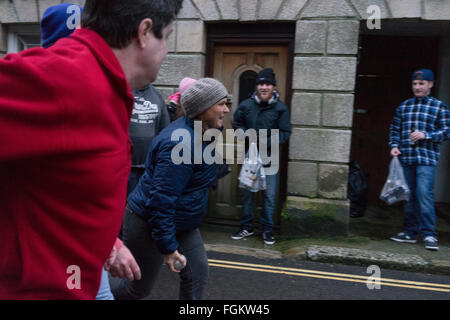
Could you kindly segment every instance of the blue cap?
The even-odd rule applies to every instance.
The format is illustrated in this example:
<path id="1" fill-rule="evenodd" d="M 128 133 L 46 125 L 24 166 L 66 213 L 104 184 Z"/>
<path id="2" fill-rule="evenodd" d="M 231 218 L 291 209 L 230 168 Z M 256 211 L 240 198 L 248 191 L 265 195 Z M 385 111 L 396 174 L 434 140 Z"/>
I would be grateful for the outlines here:
<path id="1" fill-rule="evenodd" d="M 422 80 L 433 81 L 434 83 L 434 74 L 431 70 L 427 69 L 422 69 L 415 71 L 412 76 L 412 80 Z"/>
<path id="2" fill-rule="evenodd" d="M 62 38 L 69 37 L 72 32 L 76 29 L 80 22 L 82 9 L 79 5 L 68 3 L 64 3 L 48 7 L 44 13 L 40 23 L 41 29 L 42 46 L 46 48 L 50 47 L 58 40 Z"/>

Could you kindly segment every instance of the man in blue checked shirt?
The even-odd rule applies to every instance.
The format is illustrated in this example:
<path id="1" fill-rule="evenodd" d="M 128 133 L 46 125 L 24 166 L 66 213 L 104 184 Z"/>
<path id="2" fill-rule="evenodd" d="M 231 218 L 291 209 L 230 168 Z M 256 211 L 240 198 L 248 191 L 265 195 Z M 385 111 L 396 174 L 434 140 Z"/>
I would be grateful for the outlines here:
<path id="1" fill-rule="evenodd" d="M 428 69 L 422 69 L 413 73 L 412 80 L 412 89 L 414 97 L 403 102 L 396 110 L 390 130 L 390 136 L 389 145 L 391 149 L 391 156 L 398 156 L 402 164 L 406 180 L 411 191 L 411 199 L 404 204 L 404 223 L 402 232 L 391 238 L 391 240 L 406 243 L 416 243 L 419 230 L 422 236 L 426 249 L 435 251 L 439 250 L 437 236 L 435 230 L 434 185 L 434 179 L 439 156 L 439 144 L 450 137 L 450 121 L 449 108 L 441 101 L 429 95 L 434 83 L 434 73 Z"/>

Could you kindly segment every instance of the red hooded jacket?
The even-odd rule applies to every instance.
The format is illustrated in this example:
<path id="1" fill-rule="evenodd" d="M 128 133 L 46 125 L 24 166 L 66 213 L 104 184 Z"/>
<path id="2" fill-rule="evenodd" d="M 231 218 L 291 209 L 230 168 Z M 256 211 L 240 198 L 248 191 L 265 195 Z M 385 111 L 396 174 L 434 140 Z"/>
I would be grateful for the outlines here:
<path id="1" fill-rule="evenodd" d="M 131 162 L 131 144 L 128 132 L 130 118 L 134 100 L 122 68 L 110 47 L 100 36 L 91 30 L 81 29 L 75 31 L 71 38 L 61 40 L 49 49 L 33 48 L 17 54 L 9 54 L 0 60 L 0 299 L 94 299 L 99 287 L 102 266 L 109 255 L 119 231 L 126 202 L 126 188 Z"/>

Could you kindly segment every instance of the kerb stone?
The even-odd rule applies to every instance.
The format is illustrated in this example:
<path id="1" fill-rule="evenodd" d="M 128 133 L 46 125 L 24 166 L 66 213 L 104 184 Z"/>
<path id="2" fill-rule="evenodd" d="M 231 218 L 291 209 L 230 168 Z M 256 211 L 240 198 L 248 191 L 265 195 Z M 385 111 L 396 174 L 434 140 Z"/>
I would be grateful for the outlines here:
<path id="1" fill-rule="evenodd" d="M 388 252 L 367 250 L 351 248 L 346 248 L 326 246 L 320 246 L 315 245 L 307 247 L 306 251 L 306 258 L 313 261 L 322 262 L 327 262 L 362 265 L 365 266 L 376 265 L 381 268 L 385 268 L 405 270 L 412 270 L 419 271 L 430 267 L 430 263 L 425 260 L 421 257 L 416 255 L 392 253 Z"/>

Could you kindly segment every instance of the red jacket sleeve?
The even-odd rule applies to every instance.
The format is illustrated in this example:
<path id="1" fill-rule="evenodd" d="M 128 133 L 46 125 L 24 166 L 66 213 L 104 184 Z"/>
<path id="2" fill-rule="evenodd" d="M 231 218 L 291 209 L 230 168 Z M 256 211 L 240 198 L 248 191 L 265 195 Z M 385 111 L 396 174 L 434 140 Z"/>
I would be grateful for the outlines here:
<path id="1" fill-rule="evenodd" d="M 62 149 L 63 108 L 59 102 L 49 79 L 45 71 L 49 64 L 49 59 L 44 58 L 43 49 L 37 48 L 26 51 L 22 54 L 9 54 L 0 60 L 0 162 L 28 158 L 38 155 L 43 156 Z"/>

